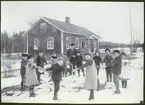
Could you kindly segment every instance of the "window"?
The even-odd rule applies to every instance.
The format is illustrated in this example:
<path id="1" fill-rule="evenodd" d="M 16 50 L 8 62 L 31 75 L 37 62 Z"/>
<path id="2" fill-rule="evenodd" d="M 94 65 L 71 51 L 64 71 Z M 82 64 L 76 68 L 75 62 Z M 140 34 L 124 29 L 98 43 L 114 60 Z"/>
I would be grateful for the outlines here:
<path id="1" fill-rule="evenodd" d="M 78 49 L 79 49 L 79 38 L 75 38 L 75 48 Z"/>
<path id="2" fill-rule="evenodd" d="M 47 42 L 47 49 L 54 49 L 54 38 L 52 37 L 48 37 Z"/>
<path id="3" fill-rule="evenodd" d="M 47 32 L 46 31 L 47 24 L 45 23 L 40 23 L 40 31 L 43 33 Z"/>
<path id="4" fill-rule="evenodd" d="M 38 50 L 39 46 L 39 38 L 34 38 L 34 50 Z"/>
<path id="5" fill-rule="evenodd" d="M 71 38 L 70 37 L 66 37 L 66 49 L 69 49 L 70 47 L 71 42 Z"/>

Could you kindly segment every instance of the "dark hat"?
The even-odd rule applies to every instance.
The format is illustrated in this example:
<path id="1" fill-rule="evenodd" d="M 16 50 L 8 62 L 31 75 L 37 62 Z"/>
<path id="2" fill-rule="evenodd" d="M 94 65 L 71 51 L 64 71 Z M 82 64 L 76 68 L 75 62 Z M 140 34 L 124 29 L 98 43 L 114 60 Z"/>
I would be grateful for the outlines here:
<path id="1" fill-rule="evenodd" d="M 72 46 L 74 46 L 74 43 L 69 44 Z"/>
<path id="2" fill-rule="evenodd" d="M 28 57 L 28 54 L 22 54 L 22 57 Z"/>
<path id="3" fill-rule="evenodd" d="M 33 57 L 33 55 L 28 55 L 28 59 L 34 58 Z"/>
<path id="4" fill-rule="evenodd" d="M 44 53 L 44 51 L 40 50 L 39 53 Z"/>
<path id="5" fill-rule="evenodd" d="M 125 52 L 122 52 L 121 55 L 125 55 L 126 56 Z"/>
<path id="6" fill-rule="evenodd" d="M 120 55 L 120 51 L 118 50 L 114 50 L 113 53 L 119 53 Z"/>
<path id="7" fill-rule="evenodd" d="M 88 55 L 91 56 L 91 54 L 89 53 L 85 53 L 84 56 Z"/>
<path id="8" fill-rule="evenodd" d="M 100 53 L 97 49 L 95 52 L 95 56 L 97 52 L 98 52 L 100 56 Z"/>
<path id="9" fill-rule="evenodd" d="M 57 61 L 62 60 L 64 61 L 64 58 L 63 57 L 59 57 L 58 56 Z"/>
<path id="10" fill-rule="evenodd" d="M 77 51 L 77 53 L 82 53 L 79 51 Z"/>
<path id="11" fill-rule="evenodd" d="M 106 48 L 105 51 L 105 52 L 108 51 L 110 52 L 110 49 Z"/>

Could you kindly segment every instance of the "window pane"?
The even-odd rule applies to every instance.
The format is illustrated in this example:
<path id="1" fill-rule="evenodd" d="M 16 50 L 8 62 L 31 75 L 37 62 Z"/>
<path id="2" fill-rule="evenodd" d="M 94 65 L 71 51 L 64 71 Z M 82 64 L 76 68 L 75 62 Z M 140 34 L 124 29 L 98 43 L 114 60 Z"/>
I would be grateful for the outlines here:
<path id="1" fill-rule="evenodd" d="M 54 47 L 54 38 L 53 37 L 49 37 L 47 43 L 47 49 L 53 49 Z"/>
<path id="2" fill-rule="evenodd" d="M 38 38 L 34 38 L 34 50 L 38 50 L 39 44 L 39 39 Z"/>

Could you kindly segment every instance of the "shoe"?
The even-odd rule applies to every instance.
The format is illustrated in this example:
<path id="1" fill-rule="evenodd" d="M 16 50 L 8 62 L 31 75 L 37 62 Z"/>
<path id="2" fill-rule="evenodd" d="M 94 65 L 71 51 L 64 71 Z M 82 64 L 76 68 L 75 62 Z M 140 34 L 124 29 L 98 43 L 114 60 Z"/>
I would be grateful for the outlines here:
<path id="1" fill-rule="evenodd" d="M 32 95 L 31 97 L 35 97 L 37 95 L 33 94 Z"/>
<path id="2" fill-rule="evenodd" d="M 56 95 L 53 97 L 53 100 L 57 100 L 58 99 Z"/>
<path id="3" fill-rule="evenodd" d="M 95 98 L 89 98 L 89 100 L 93 100 Z"/>
<path id="4" fill-rule="evenodd" d="M 121 92 L 120 91 L 116 91 L 112 94 L 121 94 Z"/>

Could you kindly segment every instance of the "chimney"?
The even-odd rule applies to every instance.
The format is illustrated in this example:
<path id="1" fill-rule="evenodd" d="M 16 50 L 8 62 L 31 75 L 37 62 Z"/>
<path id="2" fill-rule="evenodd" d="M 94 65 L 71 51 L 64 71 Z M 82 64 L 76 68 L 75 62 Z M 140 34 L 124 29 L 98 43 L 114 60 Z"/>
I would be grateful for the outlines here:
<path id="1" fill-rule="evenodd" d="M 65 17 L 65 23 L 71 24 L 70 23 L 70 17 Z"/>

